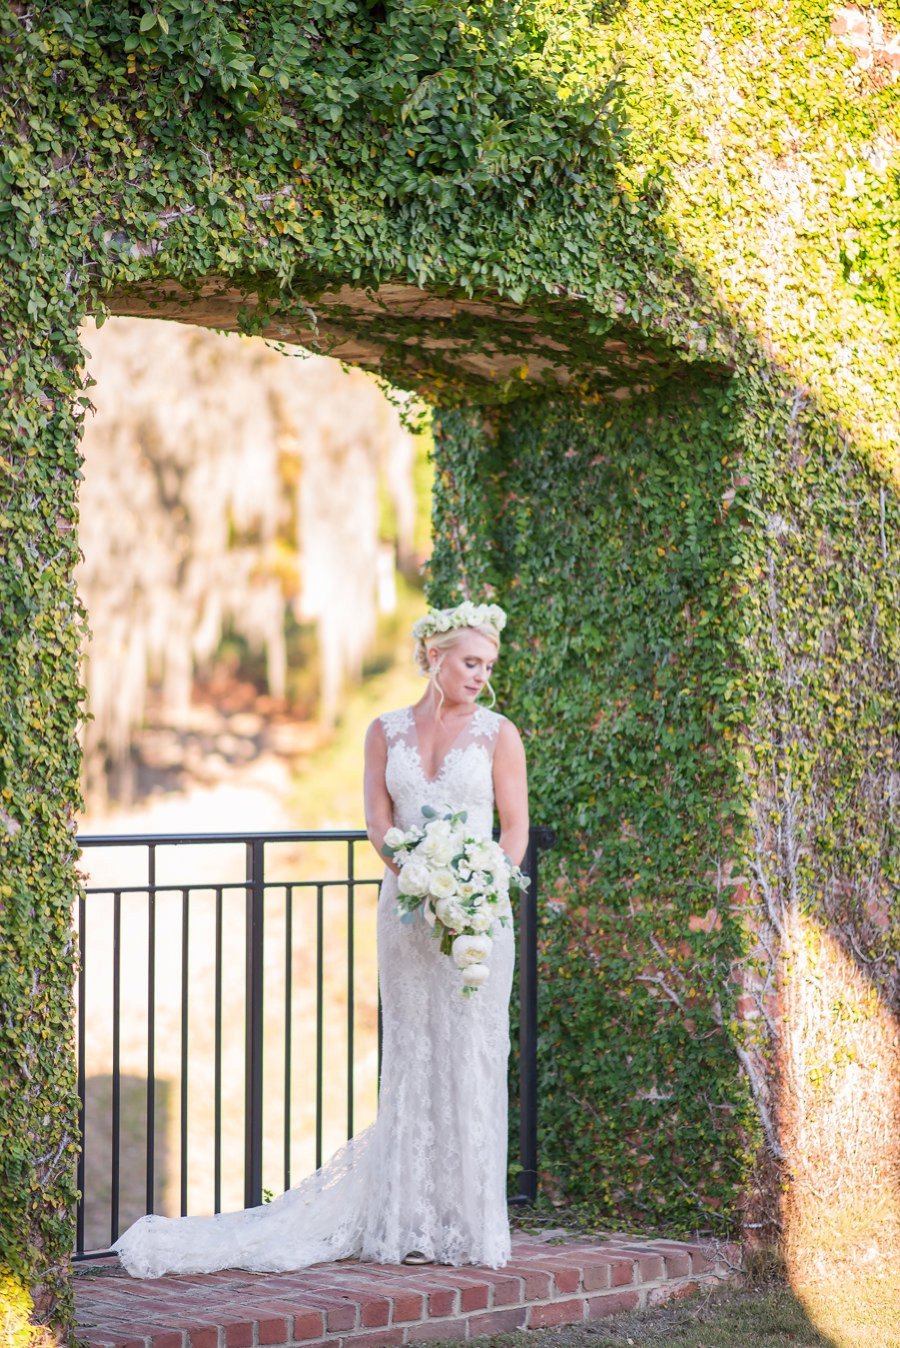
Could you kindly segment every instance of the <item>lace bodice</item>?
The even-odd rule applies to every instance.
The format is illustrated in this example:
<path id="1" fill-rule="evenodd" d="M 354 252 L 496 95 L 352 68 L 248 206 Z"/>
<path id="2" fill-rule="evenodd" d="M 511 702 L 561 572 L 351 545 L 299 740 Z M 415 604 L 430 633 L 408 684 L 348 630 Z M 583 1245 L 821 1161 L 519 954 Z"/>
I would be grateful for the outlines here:
<path id="1" fill-rule="evenodd" d="M 427 804 L 439 809 L 466 809 L 468 827 L 477 835 L 490 836 L 493 820 L 493 755 L 503 716 L 479 705 L 446 753 L 435 776 L 431 779 L 425 774 L 412 707 L 406 707 L 380 716 L 387 743 L 386 783 L 394 805 L 394 824 L 402 830 L 422 822 L 421 807 Z"/>

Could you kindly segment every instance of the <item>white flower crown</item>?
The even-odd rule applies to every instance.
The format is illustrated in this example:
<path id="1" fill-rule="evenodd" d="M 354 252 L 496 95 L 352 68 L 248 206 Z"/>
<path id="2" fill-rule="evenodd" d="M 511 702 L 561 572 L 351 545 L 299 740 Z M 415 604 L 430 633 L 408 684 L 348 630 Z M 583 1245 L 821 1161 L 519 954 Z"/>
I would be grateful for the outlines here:
<path id="1" fill-rule="evenodd" d="M 431 637 L 456 629 L 486 627 L 492 628 L 499 635 L 505 626 L 507 619 L 504 610 L 497 604 L 475 604 L 468 600 L 451 609 L 432 609 L 414 624 L 411 634 L 415 640 L 426 640 Z"/>

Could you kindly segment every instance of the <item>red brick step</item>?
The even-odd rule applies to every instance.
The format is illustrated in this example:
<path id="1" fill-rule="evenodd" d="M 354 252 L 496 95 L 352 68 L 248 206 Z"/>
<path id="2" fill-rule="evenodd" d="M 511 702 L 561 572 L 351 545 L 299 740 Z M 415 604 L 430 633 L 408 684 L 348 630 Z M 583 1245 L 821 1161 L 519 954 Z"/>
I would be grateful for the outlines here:
<path id="1" fill-rule="evenodd" d="M 514 1237 L 511 1263 L 504 1269 L 381 1266 L 350 1261 L 319 1265 L 293 1273 L 252 1273 L 230 1270 L 208 1275 L 175 1275 L 156 1280 L 130 1279 L 114 1260 L 79 1267 L 75 1279 L 79 1341 L 94 1348 L 381 1348 L 598 1320 L 617 1313 L 660 1303 L 730 1275 L 739 1261 L 734 1247 L 642 1240 L 624 1236 L 601 1240 L 576 1239 L 551 1244 L 529 1236 Z"/>

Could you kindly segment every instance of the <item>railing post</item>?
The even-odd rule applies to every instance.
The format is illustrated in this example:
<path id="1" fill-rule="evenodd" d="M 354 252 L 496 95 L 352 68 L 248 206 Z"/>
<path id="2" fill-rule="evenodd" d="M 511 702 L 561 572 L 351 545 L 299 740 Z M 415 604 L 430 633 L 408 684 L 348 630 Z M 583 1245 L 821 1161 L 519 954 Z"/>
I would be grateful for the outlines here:
<path id="1" fill-rule="evenodd" d="M 262 1202 L 263 1105 L 263 1047 L 264 1037 L 263 1014 L 264 957 L 264 840 L 257 839 L 246 842 L 246 925 L 245 1132 L 245 1170 L 244 1207 L 258 1207 Z"/>
<path id="2" fill-rule="evenodd" d="M 79 1193 L 76 1217 L 76 1248 L 83 1251 L 85 1242 L 85 1180 L 86 1168 L 85 1145 L 86 1095 L 86 1036 L 85 1032 L 86 1018 L 87 933 L 86 929 L 87 913 L 86 895 L 83 891 L 78 898 L 78 971 L 77 975 L 78 997 L 77 1028 L 77 1081 L 79 1100 L 79 1137 L 81 1141 L 76 1164 L 76 1181 Z"/>
<path id="3" fill-rule="evenodd" d="M 519 986 L 520 1008 L 519 1039 L 520 1187 L 519 1201 L 533 1203 L 537 1196 L 537 1144 L 538 1098 L 537 1068 L 538 1010 L 537 934 L 538 908 L 539 850 L 554 845 L 556 835 L 550 828 L 531 828 L 529 838 L 525 868 L 531 879 L 531 883 L 520 899 L 519 926 Z"/>

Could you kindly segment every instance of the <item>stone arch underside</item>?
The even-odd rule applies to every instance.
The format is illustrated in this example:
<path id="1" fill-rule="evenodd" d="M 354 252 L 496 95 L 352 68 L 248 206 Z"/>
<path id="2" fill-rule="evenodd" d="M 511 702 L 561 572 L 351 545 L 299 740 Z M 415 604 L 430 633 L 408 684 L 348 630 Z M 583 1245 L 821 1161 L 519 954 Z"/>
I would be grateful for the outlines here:
<path id="1" fill-rule="evenodd" d="M 378 373 L 400 386 L 452 401 L 495 402 L 538 393 L 564 393 L 620 400 L 651 392 L 669 380 L 687 374 L 719 378 L 731 371 L 730 363 L 705 359 L 661 333 L 649 333 L 626 316 L 627 298 L 615 297 L 620 316 L 602 315 L 577 298 L 548 296 L 543 302 L 519 305 L 490 294 L 475 297 L 427 290 L 400 281 L 370 288 L 332 283 L 326 288 L 311 286 L 304 297 L 284 293 L 268 298 L 213 276 L 191 285 L 165 280 L 133 284 L 103 296 L 108 310 L 115 315 L 175 320 L 226 331 L 250 331 L 275 341 L 305 347 Z"/>

